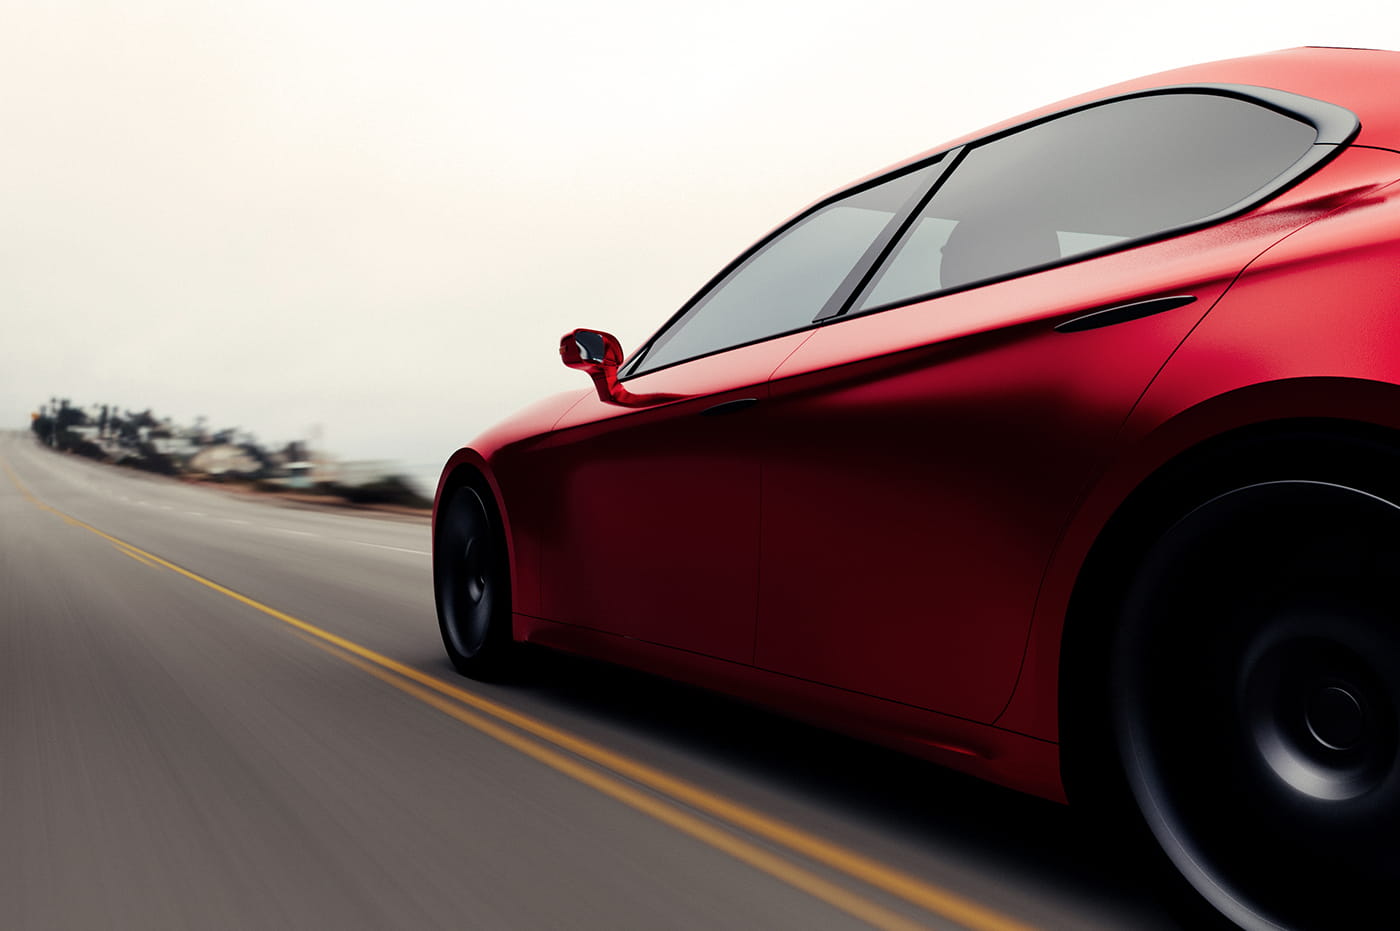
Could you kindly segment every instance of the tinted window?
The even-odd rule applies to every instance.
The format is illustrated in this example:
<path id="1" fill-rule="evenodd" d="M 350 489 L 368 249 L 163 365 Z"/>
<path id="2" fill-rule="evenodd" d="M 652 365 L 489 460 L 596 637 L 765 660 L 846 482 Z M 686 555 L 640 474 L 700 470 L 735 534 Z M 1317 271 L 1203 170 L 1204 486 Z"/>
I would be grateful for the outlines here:
<path id="1" fill-rule="evenodd" d="M 640 361 L 639 370 L 649 370 L 808 326 L 909 201 L 925 188 L 933 169 L 929 165 L 821 207 L 766 243 L 702 296 L 657 338 Z"/>
<path id="2" fill-rule="evenodd" d="M 1142 238 L 1190 224 L 1230 209 L 1266 187 L 1307 152 L 1318 136 L 1312 124 L 1237 98 L 1201 93 L 1137 97 L 1079 111 L 973 147 L 908 231 L 888 264 L 857 305 L 864 309 L 1012 273 L 1127 240 Z"/>

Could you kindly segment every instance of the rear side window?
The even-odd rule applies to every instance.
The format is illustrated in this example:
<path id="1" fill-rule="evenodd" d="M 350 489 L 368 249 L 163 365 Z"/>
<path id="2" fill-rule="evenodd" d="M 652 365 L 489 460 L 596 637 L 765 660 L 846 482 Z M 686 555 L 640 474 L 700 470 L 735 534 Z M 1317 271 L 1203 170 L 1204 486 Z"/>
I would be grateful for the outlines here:
<path id="1" fill-rule="evenodd" d="M 1148 238 L 1231 212 L 1255 198 L 1306 155 L 1319 136 L 1310 122 L 1249 101 L 1225 95 L 1199 92 L 1158 94 L 1124 99 L 1070 113 L 973 146 L 905 233 L 891 257 L 854 307 L 861 311 L 1009 275 L 1128 241 Z"/>

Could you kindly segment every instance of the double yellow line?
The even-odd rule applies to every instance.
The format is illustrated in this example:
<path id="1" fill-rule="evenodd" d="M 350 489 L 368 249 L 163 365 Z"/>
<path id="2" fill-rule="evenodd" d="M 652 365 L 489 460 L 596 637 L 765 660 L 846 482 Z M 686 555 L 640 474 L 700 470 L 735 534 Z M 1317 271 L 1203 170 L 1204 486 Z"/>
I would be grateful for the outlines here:
<path id="1" fill-rule="evenodd" d="M 134 560 L 173 572 L 290 626 L 318 647 L 403 692 L 542 763 L 883 931 L 913 931 L 927 926 L 859 894 L 772 850 L 777 846 L 974 931 L 1031 931 L 1031 927 L 972 901 L 663 772 L 451 684 L 230 589 L 61 512 L 36 498 L 2 457 L 0 465 L 23 496 L 35 506 L 100 537 Z"/>

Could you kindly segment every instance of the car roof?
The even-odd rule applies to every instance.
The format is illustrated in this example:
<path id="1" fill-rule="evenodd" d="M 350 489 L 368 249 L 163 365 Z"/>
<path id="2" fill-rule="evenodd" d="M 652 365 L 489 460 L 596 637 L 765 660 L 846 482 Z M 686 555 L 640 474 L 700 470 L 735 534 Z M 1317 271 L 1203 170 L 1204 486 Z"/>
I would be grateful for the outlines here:
<path id="1" fill-rule="evenodd" d="M 1226 83 L 1270 87 L 1336 104 L 1351 110 L 1361 121 L 1361 131 L 1354 144 L 1400 148 L 1400 110 L 1394 90 L 1400 82 L 1400 52 L 1369 49 L 1305 47 L 1186 67 L 1141 78 L 1086 96 L 1087 100 L 1164 85 L 1194 83 Z"/>
<path id="2" fill-rule="evenodd" d="M 1400 107 L 1394 90 L 1400 83 L 1400 52 L 1368 49 L 1304 47 L 1194 65 L 1137 78 L 1053 103 L 963 136 L 868 176 L 872 178 L 946 150 L 1020 124 L 1078 106 L 1116 96 L 1168 86 L 1192 84 L 1234 84 L 1273 88 L 1339 105 L 1355 113 L 1362 127 L 1353 144 L 1400 149 Z"/>

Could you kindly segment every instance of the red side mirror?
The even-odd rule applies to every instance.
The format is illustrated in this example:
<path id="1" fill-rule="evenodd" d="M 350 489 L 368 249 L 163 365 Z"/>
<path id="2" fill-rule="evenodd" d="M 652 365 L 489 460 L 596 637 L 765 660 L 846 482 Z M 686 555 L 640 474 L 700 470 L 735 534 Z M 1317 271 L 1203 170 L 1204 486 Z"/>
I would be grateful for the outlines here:
<path id="1" fill-rule="evenodd" d="M 640 407 L 680 399 L 680 395 L 657 393 L 637 395 L 629 391 L 618 382 L 617 373 L 624 356 L 619 341 L 609 333 L 587 329 L 577 329 L 565 334 L 560 343 L 560 355 L 565 366 L 586 372 L 592 379 L 600 399 L 606 403 L 629 407 Z"/>
<path id="2" fill-rule="evenodd" d="M 623 352 L 617 339 L 609 333 L 587 329 L 577 329 L 568 333 L 561 339 L 560 352 L 564 365 L 590 373 L 600 372 L 605 368 L 616 369 L 623 360 Z"/>

